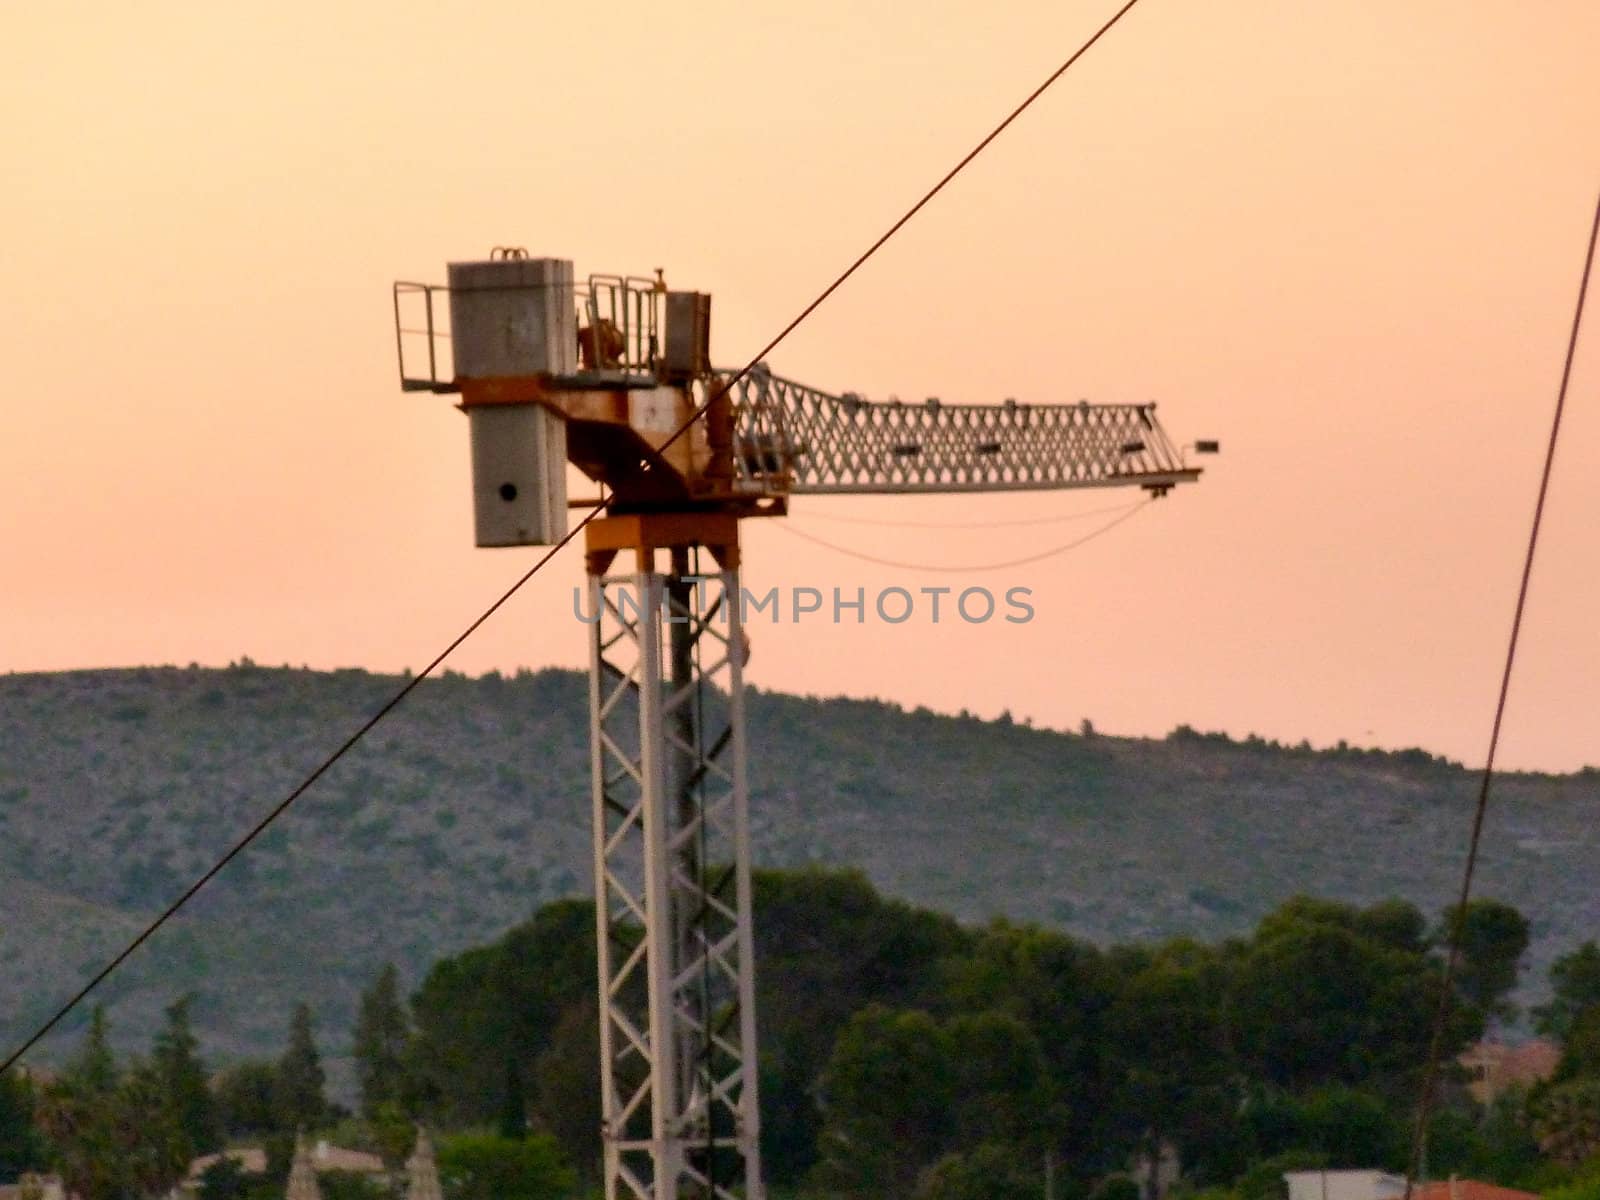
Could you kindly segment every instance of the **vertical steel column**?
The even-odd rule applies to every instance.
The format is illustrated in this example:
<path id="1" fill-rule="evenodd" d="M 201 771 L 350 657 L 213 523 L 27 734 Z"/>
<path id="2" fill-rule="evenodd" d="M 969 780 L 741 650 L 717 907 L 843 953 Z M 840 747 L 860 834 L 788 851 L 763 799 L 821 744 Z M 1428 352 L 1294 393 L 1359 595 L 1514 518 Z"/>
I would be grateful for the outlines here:
<path id="1" fill-rule="evenodd" d="M 761 1200 L 754 1010 L 753 948 L 738 571 L 691 576 L 687 551 L 674 550 L 671 574 L 656 574 L 651 561 L 631 576 L 590 574 L 591 729 L 604 1161 L 606 1200 Z"/>

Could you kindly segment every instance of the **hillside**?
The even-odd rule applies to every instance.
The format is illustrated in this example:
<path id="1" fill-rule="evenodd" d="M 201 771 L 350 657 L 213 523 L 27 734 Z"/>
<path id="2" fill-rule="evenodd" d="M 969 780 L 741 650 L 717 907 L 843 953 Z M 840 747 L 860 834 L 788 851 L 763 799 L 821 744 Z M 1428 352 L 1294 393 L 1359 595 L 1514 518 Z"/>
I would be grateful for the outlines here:
<path id="1" fill-rule="evenodd" d="M 1295 891 L 1361 902 L 1401 895 L 1436 914 L 1457 884 L 1475 781 L 1472 773 L 1419 752 L 1314 751 L 1179 732 L 1160 741 L 1050 732 L 869 703 L 754 693 L 750 701 L 754 843 L 761 865 L 858 864 L 884 891 L 976 921 L 996 914 L 1048 923 L 1095 941 L 1234 933 Z M 330 1057 L 343 1053 L 355 996 L 387 958 L 413 983 L 435 957 L 490 938 L 546 900 L 589 888 L 586 685 L 582 675 L 555 670 L 509 677 L 431 679 L 105 989 L 119 1043 L 143 1047 L 163 1005 L 186 988 L 198 992 L 196 1019 L 212 1059 L 276 1051 L 293 1002 L 313 1003 Z M 158 668 L 0 676 L 0 1037 L 13 1042 L 272 804 L 398 685 L 394 677 L 254 667 L 248 663 L 222 670 Z M 1534 924 L 1526 996 L 1538 995 L 1549 958 L 1600 932 L 1599 771 L 1572 776 L 1509 775 L 1499 786 L 1486 837 L 1480 891 L 1518 905 Z"/>

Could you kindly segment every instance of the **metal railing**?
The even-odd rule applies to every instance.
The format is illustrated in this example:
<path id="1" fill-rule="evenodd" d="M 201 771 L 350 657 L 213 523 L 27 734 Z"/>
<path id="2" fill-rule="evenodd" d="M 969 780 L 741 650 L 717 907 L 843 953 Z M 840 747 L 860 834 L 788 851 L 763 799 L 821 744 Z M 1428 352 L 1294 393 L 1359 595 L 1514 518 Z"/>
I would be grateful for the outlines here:
<path id="1" fill-rule="evenodd" d="M 616 370 L 654 376 L 661 347 L 659 300 L 665 285 L 660 281 L 631 276 L 589 275 L 586 289 L 579 290 L 579 311 L 586 317 L 591 341 L 598 345 L 599 331 L 608 327 L 617 334 L 617 350 L 614 361 L 607 361 L 591 351 L 590 368 Z"/>
<path id="2" fill-rule="evenodd" d="M 664 287 L 660 280 L 633 276 L 594 275 L 583 285 L 573 287 L 581 376 L 592 376 L 633 385 L 655 377 L 662 346 L 660 300 Z M 449 286 L 400 280 L 392 284 L 397 363 L 403 392 L 454 393 L 461 389 L 455 377 L 449 322 Z M 536 285 L 509 287 L 513 291 L 535 291 Z"/>
<path id="3" fill-rule="evenodd" d="M 396 281 L 393 286 L 394 311 L 397 357 L 402 390 L 408 392 L 426 391 L 443 394 L 458 391 L 448 344 L 449 332 L 439 327 L 435 294 L 443 294 L 446 298 L 444 312 L 448 321 L 448 287 L 405 281 Z M 440 357 L 445 359 L 445 376 L 440 375 Z"/>

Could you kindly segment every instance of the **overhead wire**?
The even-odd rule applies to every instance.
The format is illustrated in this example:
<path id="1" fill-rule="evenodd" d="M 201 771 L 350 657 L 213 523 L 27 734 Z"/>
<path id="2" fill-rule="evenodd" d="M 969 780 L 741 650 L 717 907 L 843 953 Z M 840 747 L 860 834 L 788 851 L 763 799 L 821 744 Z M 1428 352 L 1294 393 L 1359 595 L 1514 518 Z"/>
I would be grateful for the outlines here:
<path id="1" fill-rule="evenodd" d="M 900 569 L 929 572 L 978 573 L 1024 566 L 1051 558 L 1077 548 L 1109 532 L 1149 506 L 1153 498 L 1116 509 L 1121 515 L 1081 537 L 1050 549 L 1007 561 L 970 565 L 959 565 L 944 563 L 919 563 L 889 559 L 835 544 L 780 522 L 777 527 L 786 533 L 846 556 L 877 565 Z"/>
<path id="2" fill-rule="evenodd" d="M 1556 451 L 1558 444 L 1600 230 L 1600 198 L 1597 198 L 1574 311 L 1522 569 L 1483 771 L 1480 780 L 1458 899 L 1450 924 L 1446 960 L 1421 1083 L 1417 1119 L 1407 1173 L 1404 1200 L 1411 1200 L 1416 1180 L 1422 1172 L 1445 1035 L 1453 1007 L 1453 991 L 1460 966 L 1469 903 L 1479 856 L 1500 737 Z"/>
<path id="3" fill-rule="evenodd" d="M 439 653 L 312 770 L 310 774 L 78 990 L 0 1062 L 0 1075 L 13 1066 L 145 943 L 404 700 L 426 678 L 584 529 L 604 512 L 610 500 L 605 496 Z M 717 400 L 728 393 L 873 256 L 1140 2 L 1128 0 L 991 130 L 734 375 L 720 382 L 656 450 L 659 454 L 680 440 Z"/>

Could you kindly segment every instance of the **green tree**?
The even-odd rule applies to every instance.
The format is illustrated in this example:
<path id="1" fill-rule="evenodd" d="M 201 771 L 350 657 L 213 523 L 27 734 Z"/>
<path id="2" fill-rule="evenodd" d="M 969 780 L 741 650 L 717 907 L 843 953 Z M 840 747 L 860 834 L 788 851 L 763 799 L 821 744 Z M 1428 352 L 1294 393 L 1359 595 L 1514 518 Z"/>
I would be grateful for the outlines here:
<path id="1" fill-rule="evenodd" d="M 1331 1085 L 1315 1089 L 1299 1100 L 1300 1148 L 1316 1151 L 1331 1168 L 1384 1167 L 1397 1170 L 1405 1168 L 1411 1133 L 1410 1123 L 1375 1094 L 1343 1085 Z"/>
<path id="2" fill-rule="evenodd" d="M 417 1127 L 396 1101 L 381 1105 L 369 1120 L 370 1135 L 373 1146 L 391 1175 L 397 1179 L 415 1145 Z"/>
<path id="3" fill-rule="evenodd" d="M 600 1094 L 594 1080 L 599 1063 L 598 1020 L 595 1002 L 592 997 L 570 1007 L 559 1020 L 550 1043 L 534 1065 L 536 1107 L 539 1125 L 556 1137 L 568 1161 L 574 1164 L 583 1180 L 592 1181 L 599 1177 L 601 1153 L 600 1128 L 601 1121 Z"/>
<path id="4" fill-rule="evenodd" d="M 67 1064 L 65 1075 L 79 1091 L 86 1094 L 107 1095 L 114 1091 L 119 1081 L 119 1074 L 114 1055 L 109 1042 L 108 1023 L 104 1007 L 97 1004 L 92 1010 L 90 1026 L 78 1051 Z"/>
<path id="5" fill-rule="evenodd" d="M 319 1190 L 324 1200 L 389 1200 L 391 1193 L 385 1186 L 365 1173 L 343 1170 L 331 1170 L 318 1173 Z"/>
<path id="6" fill-rule="evenodd" d="M 1549 971 L 1552 993 L 1550 1002 L 1533 1010 L 1535 1027 L 1540 1034 L 1564 1041 L 1577 1014 L 1590 1006 L 1600 1005 L 1600 946 L 1592 940 L 1584 942 L 1577 950 L 1556 959 Z"/>
<path id="7" fill-rule="evenodd" d="M 1290 901 L 1263 919 L 1251 941 L 1237 952 L 1227 1001 L 1231 1031 L 1247 1076 L 1293 1091 L 1334 1083 L 1360 1084 L 1395 1093 L 1411 1085 L 1426 1056 L 1429 1030 L 1442 981 L 1439 963 L 1363 934 L 1356 908 L 1301 897 Z M 1481 1029 L 1481 1018 L 1476 1009 L 1457 1006 L 1446 1031 L 1444 1053 L 1454 1056 Z"/>
<path id="8" fill-rule="evenodd" d="M 39 1170 L 45 1164 L 45 1150 L 35 1125 L 36 1101 L 32 1084 L 13 1069 L 0 1074 L 0 1184 L 13 1183 L 22 1173 Z"/>
<path id="9" fill-rule="evenodd" d="M 361 994 L 353 1040 L 353 1053 L 360 1092 L 362 1114 L 370 1119 L 383 1105 L 401 1102 L 405 1092 L 405 1073 L 410 1037 L 409 1023 L 401 1001 L 396 967 L 391 962 L 383 967 L 374 983 Z"/>
<path id="10" fill-rule="evenodd" d="M 1579 1166 L 1600 1153 L 1600 1080 L 1580 1079 L 1546 1088 L 1531 1100 L 1530 1107 L 1534 1132 L 1544 1153 L 1559 1164 L 1570 1168 Z"/>
<path id="11" fill-rule="evenodd" d="M 771 1181 L 793 1186 L 816 1164 L 823 1117 L 817 1103 L 819 1077 L 845 1024 L 868 1003 L 933 1011 L 943 1003 L 943 964 L 970 946 L 973 937 L 950 918 L 882 897 L 860 871 L 809 868 L 797 871 L 759 871 L 754 876 L 758 1012 L 761 1019 L 760 1089 L 763 1166 Z"/>
<path id="12" fill-rule="evenodd" d="M 761 1089 L 763 1162 L 771 1181 L 796 1184 L 814 1164 L 822 1119 L 815 1100 L 817 1081 L 840 1029 L 851 1015 L 870 1002 L 932 1010 L 942 1002 L 943 963 L 969 946 L 973 937 L 952 919 L 881 897 L 858 871 L 813 870 L 755 873 L 757 988 L 762 1022 Z M 594 910 L 589 901 L 565 900 L 543 906 L 532 919 L 491 944 L 436 962 L 412 998 L 413 1036 L 406 1073 L 408 1104 L 446 1125 L 498 1125 L 506 1096 L 506 1063 L 517 1063 L 539 1127 L 557 1130 L 573 1160 L 583 1164 L 593 1137 L 576 1131 L 598 1127 L 594 1098 L 581 1099 L 575 1084 L 581 1079 L 591 1092 L 598 1052 L 573 1011 L 586 1005 L 594 1029 Z M 556 1075 L 573 1079 L 559 1088 L 569 1102 L 555 1107 L 546 1097 Z M 547 1058 L 565 1027 L 570 1052 Z"/>
<path id="13" fill-rule="evenodd" d="M 258 1136 L 278 1130 L 279 1116 L 276 1104 L 276 1069 L 272 1063 L 255 1060 L 244 1060 L 222 1071 L 215 1082 L 215 1093 L 220 1120 L 227 1134 L 236 1137 Z"/>
<path id="14" fill-rule="evenodd" d="M 1227 975 L 1217 953 L 1189 941 L 1172 942 L 1146 958 L 1123 957 L 1124 971 L 1110 1016 L 1111 1045 L 1121 1069 L 1115 1104 L 1121 1136 L 1130 1140 L 1153 1174 L 1165 1142 L 1176 1144 L 1189 1168 L 1207 1176 L 1215 1171 L 1218 1151 L 1228 1145 L 1227 1127 L 1237 1106 L 1234 1083 L 1236 1068 L 1222 1014 Z"/>
<path id="15" fill-rule="evenodd" d="M 1529 927 L 1525 918 L 1514 907 L 1493 899 L 1476 899 L 1468 902 L 1463 919 L 1459 921 L 1460 955 L 1455 984 L 1461 995 L 1485 1014 L 1506 1021 L 1515 1019 L 1516 1007 L 1505 998 L 1516 987 L 1521 961 L 1529 943 Z M 1453 906 L 1442 913 L 1438 935 L 1440 944 L 1448 944 L 1457 927 L 1459 907 Z"/>
<path id="16" fill-rule="evenodd" d="M 986 1144 L 1028 1147 L 1030 1154 L 1043 1155 L 1053 1098 L 1046 1082 L 1046 1070 L 1038 1038 L 1017 1018 L 1008 1014 L 989 1012 L 952 1018 L 943 1030 L 950 1062 L 955 1144 L 967 1149 Z"/>
<path id="17" fill-rule="evenodd" d="M 296 1134 L 279 1129 L 266 1135 L 262 1140 L 265 1159 L 265 1180 L 272 1191 L 281 1191 L 291 1171 L 296 1147 Z"/>
<path id="18" fill-rule="evenodd" d="M 98 1090 L 87 1078 L 66 1076 L 45 1093 L 39 1121 L 51 1143 L 55 1165 L 69 1191 L 86 1200 L 137 1200 L 169 1190 L 183 1175 L 189 1163 L 187 1139 L 172 1108 L 165 1101 L 163 1086 L 154 1068 L 140 1064 L 108 1091 Z"/>
<path id="19" fill-rule="evenodd" d="M 1467 1165 L 1472 1176 L 1517 1184 L 1525 1180 L 1539 1164 L 1539 1147 L 1531 1125 L 1526 1096 L 1517 1091 L 1497 1097 L 1483 1117 L 1478 1127 L 1481 1139 L 1472 1161 Z"/>
<path id="20" fill-rule="evenodd" d="M 1324 1167 L 1404 1169 L 1411 1133 L 1408 1106 L 1402 1101 L 1392 1105 L 1373 1092 L 1341 1084 L 1328 1084 L 1295 1095 L 1273 1088 L 1256 1088 L 1245 1103 L 1242 1119 L 1244 1137 L 1252 1159 L 1261 1160 L 1297 1155 Z M 1448 1134 L 1447 1123 L 1436 1122 L 1442 1132 Z"/>
<path id="21" fill-rule="evenodd" d="M 274 1082 L 274 1100 L 279 1128 L 287 1130 L 310 1130 L 319 1126 L 329 1114 L 324 1090 L 325 1076 L 315 1042 L 312 1016 L 308 1005 L 302 1002 L 294 1009 L 286 1047 L 276 1066 Z"/>
<path id="22" fill-rule="evenodd" d="M 412 1001 L 416 1032 L 411 1057 L 414 1085 L 432 1116 L 448 1125 L 495 1124 L 505 1101 L 506 1062 L 533 1063 L 544 1050 L 563 1011 L 595 992 L 595 920 L 592 901 L 565 900 L 543 906 L 529 922 L 516 927 L 497 942 L 439 961 L 428 972 Z"/>
<path id="23" fill-rule="evenodd" d="M 213 1152 L 222 1144 L 221 1122 L 216 1103 L 208 1087 L 206 1070 L 198 1055 L 198 1042 L 191 1028 L 190 1011 L 194 996 L 186 994 L 165 1009 L 165 1024 L 158 1033 L 153 1048 L 152 1065 L 163 1092 L 166 1104 L 172 1109 L 187 1139 L 191 1156 Z"/>
<path id="24" fill-rule="evenodd" d="M 1250 1075 L 1292 1090 L 1327 1081 L 1358 1078 L 1362 1068 L 1359 1057 L 1368 1035 L 1373 977 L 1380 971 L 1372 945 L 1345 927 L 1323 922 L 1284 923 L 1268 918 L 1239 966 L 1231 1006 Z"/>
<path id="25" fill-rule="evenodd" d="M 1427 1167 L 1435 1177 L 1457 1176 L 1495 1181 L 1499 1184 L 1533 1190 L 1543 1190 L 1532 1178 L 1543 1162 L 1529 1123 L 1526 1095 L 1514 1090 L 1497 1095 L 1493 1104 L 1482 1114 L 1448 1105 L 1437 1110 L 1430 1123 L 1427 1145 Z"/>
<path id="26" fill-rule="evenodd" d="M 1089 1193 L 1089 1200 L 1142 1200 L 1139 1186 L 1134 1179 L 1125 1174 L 1119 1173 L 1102 1178 Z"/>
<path id="27" fill-rule="evenodd" d="M 536 1134 L 518 1140 L 483 1134 L 464 1134 L 442 1139 L 436 1152 L 441 1181 L 447 1200 L 558 1200 L 576 1188 L 576 1175 L 563 1159 L 555 1139 L 546 1134 Z"/>
<path id="28" fill-rule="evenodd" d="M 250 1191 L 249 1181 L 236 1158 L 231 1155 L 222 1155 L 205 1170 L 200 1177 L 199 1200 L 246 1200 Z"/>
<path id="29" fill-rule="evenodd" d="M 959 1011 L 1008 1013 L 1022 1022 L 1039 1041 L 1048 1079 L 1056 1081 L 1069 1098 L 1052 1113 L 1054 1149 L 1069 1175 L 1063 1183 L 1083 1184 L 1091 1177 L 1123 1166 L 1131 1144 L 1116 1103 L 1125 1064 L 1112 1027 L 1117 981 L 1123 969 L 1098 949 L 1051 930 L 996 921 L 970 942 L 968 952 L 952 957 L 940 972 L 946 984 L 939 1004 Z"/>
<path id="30" fill-rule="evenodd" d="M 1562 1056 L 1556 1075 L 1557 1080 L 1589 1079 L 1600 1080 L 1600 1004 L 1594 1004 L 1578 1012 L 1569 1025 Z"/>
<path id="31" fill-rule="evenodd" d="M 1289 1172 L 1319 1168 L 1327 1165 L 1325 1157 L 1313 1151 L 1292 1150 L 1255 1162 L 1234 1181 L 1233 1190 L 1240 1200 L 1287 1200 L 1288 1190 L 1284 1175 Z"/>
<path id="32" fill-rule="evenodd" d="M 1038 1200 L 1042 1189 L 1043 1159 L 1036 1152 L 1005 1144 L 985 1143 L 966 1151 L 945 1156 L 922 1174 L 915 1192 L 916 1200 Z"/>
<path id="33" fill-rule="evenodd" d="M 499 1136 L 509 1139 L 519 1139 L 526 1136 L 529 1128 L 526 1095 L 522 1074 L 514 1059 L 506 1063 L 503 1097 L 497 1124 Z"/>
<path id="34" fill-rule="evenodd" d="M 1396 949 L 1412 954 L 1424 954 L 1428 948 L 1426 919 L 1420 910 L 1410 902 L 1397 898 L 1378 902 L 1356 914 L 1354 924 L 1356 932 Z"/>
<path id="35" fill-rule="evenodd" d="M 1600 1170 L 1584 1171 L 1570 1183 L 1546 1190 L 1543 1194 L 1546 1200 L 1600 1200 Z"/>
<path id="36" fill-rule="evenodd" d="M 954 1076 L 947 1035 L 927 1012 L 897 1011 L 873 1004 L 852 1018 L 841 1031 L 822 1082 L 825 1125 L 821 1141 L 822 1159 L 817 1169 L 820 1183 L 854 1196 L 910 1197 L 921 1172 L 945 1152 L 953 1135 Z"/>

